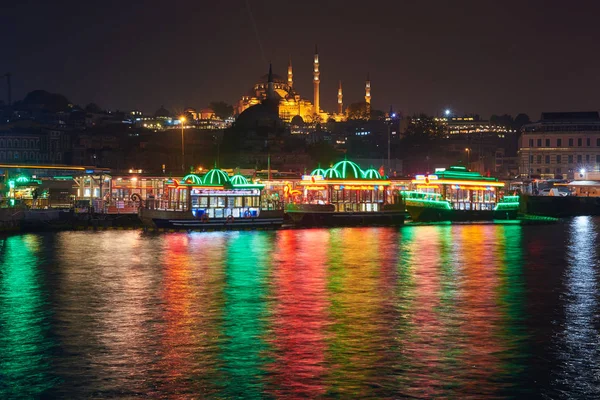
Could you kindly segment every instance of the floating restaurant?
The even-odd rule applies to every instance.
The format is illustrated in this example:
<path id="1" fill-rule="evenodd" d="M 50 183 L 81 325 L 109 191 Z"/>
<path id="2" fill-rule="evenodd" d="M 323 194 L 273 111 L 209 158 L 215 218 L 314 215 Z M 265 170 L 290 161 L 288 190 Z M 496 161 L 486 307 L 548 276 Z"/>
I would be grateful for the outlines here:
<path id="1" fill-rule="evenodd" d="M 240 174 L 236 174 L 231 177 L 224 171 L 215 167 L 203 176 L 195 174 L 188 174 L 180 180 L 170 179 L 166 181 L 163 199 L 147 199 L 139 211 L 139 215 L 142 221 L 146 226 L 159 228 L 200 229 L 222 227 L 279 227 L 283 222 L 283 210 L 269 210 L 263 209 L 261 200 L 264 187 L 263 183 L 250 181 Z"/>
<path id="2" fill-rule="evenodd" d="M 302 193 L 302 202 L 289 203 L 286 207 L 286 211 L 295 223 L 301 225 L 338 225 L 371 224 L 388 224 L 395 225 L 403 223 L 405 215 L 404 205 L 399 192 L 390 190 L 391 183 L 389 179 L 373 168 L 364 170 L 357 164 L 348 160 L 343 160 L 327 169 L 318 168 L 312 171 L 310 175 L 304 175 L 298 185 Z"/>
<path id="3" fill-rule="evenodd" d="M 416 176 L 412 183 L 414 190 L 401 192 L 406 204 L 406 208 L 413 221 L 466 221 L 504 219 L 512 219 L 516 217 L 519 206 L 519 196 L 502 196 L 502 190 L 506 184 L 493 177 L 485 177 L 477 172 L 468 171 L 464 166 L 452 166 L 447 169 L 443 168 L 436 169 L 434 174 Z"/>

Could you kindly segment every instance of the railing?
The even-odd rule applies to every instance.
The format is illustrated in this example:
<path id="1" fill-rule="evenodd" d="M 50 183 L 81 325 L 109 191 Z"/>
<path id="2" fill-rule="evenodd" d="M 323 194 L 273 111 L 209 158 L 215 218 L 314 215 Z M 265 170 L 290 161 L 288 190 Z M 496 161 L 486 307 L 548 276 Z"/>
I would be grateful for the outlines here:
<path id="1" fill-rule="evenodd" d="M 151 210 L 176 211 L 187 211 L 187 202 L 180 202 L 178 203 L 174 201 L 170 201 L 162 199 L 147 199 L 143 201 L 143 208 Z"/>

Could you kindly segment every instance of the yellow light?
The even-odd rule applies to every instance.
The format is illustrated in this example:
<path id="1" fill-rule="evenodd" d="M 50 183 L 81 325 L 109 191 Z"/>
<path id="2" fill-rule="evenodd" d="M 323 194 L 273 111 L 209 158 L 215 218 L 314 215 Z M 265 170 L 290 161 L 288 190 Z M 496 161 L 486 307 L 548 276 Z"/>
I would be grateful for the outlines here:
<path id="1" fill-rule="evenodd" d="M 181 115 L 180 120 L 182 123 L 186 121 L 186 119 L 183 115 L 182 117 Z"/>
<path id="2" fill-rule="evenodd" d="M 382 186 L 388 186 L 392 183 L 388 180 L 337 180 L 333 181 L 323 180 L 319 180 L 319 184 L 334 185 L 359 185 Z M 311 185 L 311 181 L 300 181 L 299 184 L 303 186 Z"/>
<path id="3" fill-rule="evenodd" d="M 475 181 L 451 180 L 440 180 L 435 182 L 438 184 L 456 185 L 473 186 L 482 186 L 499 187 L 503 187 L 506 185 L 502 182 Z M 423 180 L 412 180 L 413 184 L 423 183 Z"/>

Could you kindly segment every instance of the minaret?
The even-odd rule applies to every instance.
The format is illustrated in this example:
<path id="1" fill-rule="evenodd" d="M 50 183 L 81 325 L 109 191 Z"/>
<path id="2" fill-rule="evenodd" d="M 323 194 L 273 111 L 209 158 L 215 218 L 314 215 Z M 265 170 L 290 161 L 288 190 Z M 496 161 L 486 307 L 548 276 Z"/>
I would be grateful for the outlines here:
<path id="1" fill-rule="evenodd" d="M 337 96 L 338 108 L 337 113 L 341 115 L 343 112 L 343 103 L 342 84 L 340 79 L 339 84 L 338 92 Z"/>
<path id="2" fill-rule="evenodd" d="M 269 69 L 268 79 L 267 90 L 267 99 L 270 100 L 275 98 L 274 93 L 274 86 L 272 68 L 272 64 L 270 64 Z"/>
<path id="3" fill-rule="evenodd" d="M 369 74 L 367 74 L 367 78 L 365 86 L 365 100 L 367 107 L 367 118 L 370 119 L 371 109 L 371 86 Z"/>
<path id="4" fill-rule="evenodd" d="M 314 63 L 313 62 L 314 69 L 313 73 L 314 79 L 313 77 L 314 89 L 314 106 L 315 114 L 319 115 L 320 111 L 320 97 L 319 93 L 320 79 L 318 52 L 317 46 L 315 46 Z"/>
<path id="5" fill-rule="evenodd" d="M 287 82 L 290 89 L 294 88 L 293 87 L 293 74 L 291 57 L 290 55 L 288 66 L 287 78 Z"/>

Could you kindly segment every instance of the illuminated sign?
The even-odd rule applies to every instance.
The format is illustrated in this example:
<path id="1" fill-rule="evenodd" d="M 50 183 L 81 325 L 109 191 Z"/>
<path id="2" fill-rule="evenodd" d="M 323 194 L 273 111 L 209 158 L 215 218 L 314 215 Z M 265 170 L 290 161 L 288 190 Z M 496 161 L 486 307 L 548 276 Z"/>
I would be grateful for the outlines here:
<path id="1" fill-rule="evenodd" d="M 309 181 L 313 182 L 315 181 L 324 180 L 324 177 L 321 175 L 303 175 L 302 178 L 303 181 Z"/>
<path id="2" fill-rule="evenodd" d="M 438 176 L 436 175 L 428 175 L 428 179 L 431 180 L 438 180 Z"/>
<path id="3" fill-rule="evenodd" d="M 260 194 L 260 190 L 256 189 L 249 189 L 227 190 L 218 190 L 196 189 L 191 190 L 192 195 L 218 196 L 244 196 L 252 195 L 257 196 Z"/>
<path id="4" fill-rule="evenodd" d="M 339 186 L 340 189 L 351 190 L 377 190 L 378 186 L 357 185 L 342 185 L 344 186 Z"/>
<path id="5" fill-rule="evenodd" d="M 455 185 L 451 185 L 451 188 L 454 189 L 459 190 L 457 189 L 468 190 L 477 190 L 490 191 L 494 190 L 494 188 L 490 186 L 479 186 Z"/>
<path id="6" fill-rule="evenodd" d="M 309 190 L 324 190 L 327 188 L 324 186 L 306 186 L 305 188 Z"/>

